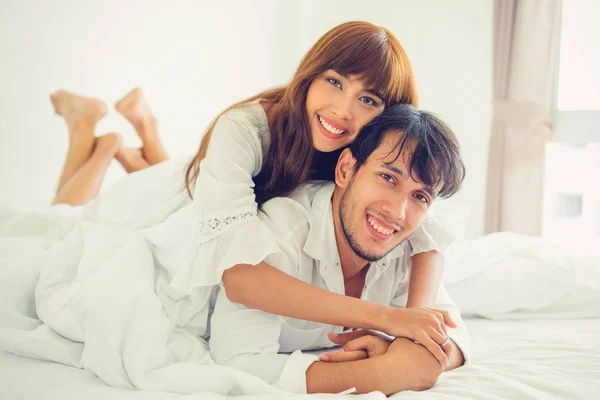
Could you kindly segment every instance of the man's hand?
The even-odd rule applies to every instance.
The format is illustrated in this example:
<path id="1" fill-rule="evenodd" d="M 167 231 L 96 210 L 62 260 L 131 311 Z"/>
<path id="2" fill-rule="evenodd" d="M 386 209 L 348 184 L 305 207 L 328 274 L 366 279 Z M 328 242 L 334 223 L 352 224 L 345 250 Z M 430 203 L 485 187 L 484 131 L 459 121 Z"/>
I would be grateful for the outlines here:
<path id="1" fill-rule="evenodd" d="M 343 346 L 342 350 L 334 352 L 325 352 L 320 355 L 320 361 L 329 362 L 337 362 L 354 361 L 368 358 L 372 358 L 386 353 L 391 342 L 374 335 L 367 330 L 356 330 L 356 331 L 337 334 L 330 332 L 328 334 L 329 339 L 334 343 Z"/>

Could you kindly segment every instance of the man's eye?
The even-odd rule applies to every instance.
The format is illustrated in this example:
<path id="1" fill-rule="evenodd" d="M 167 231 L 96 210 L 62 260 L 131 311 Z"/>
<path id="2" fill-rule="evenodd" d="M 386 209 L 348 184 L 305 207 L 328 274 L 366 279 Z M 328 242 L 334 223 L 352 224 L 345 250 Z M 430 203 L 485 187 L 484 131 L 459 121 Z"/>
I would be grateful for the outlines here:
<path id="1" fill-rule="evenodd" d="M 429 203 L 429 199 L 425 196 L 421 194 L 416 194 L 415 197 L 420 201 L 425 203 Z"/>
<path id="2" fill-rule="evenodd" d="M 381 174 L 381 177 L 386 181 L 390 183 L 394 183 L 393 177 L 391 175 L 387 174 Z"/>
<path id="3" fill-rule="evenodd" d="M 373 98 L 366 96 L 362 96 L 359 100 L 365 103 L 373 106 L 377 106 L 378 104 Z"/>
<path id="4" fill-rule="evenodd" d="M 333 85 L 339 88 L 341 88 L 342 87 L 341 82 L 334 78 L 327 78 L 327 81 Z"/>

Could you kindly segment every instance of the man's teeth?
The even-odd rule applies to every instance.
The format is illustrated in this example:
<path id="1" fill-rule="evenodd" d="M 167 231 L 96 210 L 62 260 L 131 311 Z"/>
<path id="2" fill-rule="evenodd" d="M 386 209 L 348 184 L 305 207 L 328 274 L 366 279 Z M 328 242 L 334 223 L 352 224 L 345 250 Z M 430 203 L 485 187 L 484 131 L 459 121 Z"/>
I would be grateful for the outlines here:
<path id="1" fill-rule="evenodd" d="M 340 135 L 344 133 L 346 131 L 338 129 L 337 129 L 333 127 L 329 124 L 320 116 L 319 115 L 319 119 L 324 128 L 331 133 L 338 135 Z"/>
<path id="2" fill-rule="evenodd" d="M 391 235 L 394 231 L 395 230 L 391 230 L 385 229 L 377 224 L 373 218 L 369 216 L 368 219 L 369 224 L 376 230 L 380 233 L 384 234 L 385 235 Z"/>

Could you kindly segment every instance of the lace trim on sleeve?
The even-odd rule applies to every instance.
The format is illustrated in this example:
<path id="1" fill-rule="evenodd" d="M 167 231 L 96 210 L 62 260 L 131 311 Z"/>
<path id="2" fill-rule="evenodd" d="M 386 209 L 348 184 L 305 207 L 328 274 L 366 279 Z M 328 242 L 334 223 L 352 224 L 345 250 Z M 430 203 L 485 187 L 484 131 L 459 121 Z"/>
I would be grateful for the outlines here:
<path id="1" fill-rule="evenodd" d="M 210 240 L 238 227 L 242 226 L 252 221 L 253 219 L 258 218 L 256 211 L 249 208 L 245 210 L 239 210 L 234 214 L 223 212 L 213 213 L 208 217 L 203 219 L 199 222 L 200 234 L 203 242 Z"/>

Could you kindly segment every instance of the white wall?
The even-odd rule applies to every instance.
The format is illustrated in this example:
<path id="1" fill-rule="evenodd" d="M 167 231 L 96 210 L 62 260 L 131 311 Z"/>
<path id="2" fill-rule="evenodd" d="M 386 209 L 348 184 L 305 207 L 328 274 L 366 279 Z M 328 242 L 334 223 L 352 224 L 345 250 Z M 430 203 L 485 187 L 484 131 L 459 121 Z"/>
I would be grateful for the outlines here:
<path id="1" fill-rule="evenodd" d="M 0 6 L 0 86 L 3 92 L 0 101 L 0 202 L 23 207 L 41 207 L 51 200 L 66 151 L 67 137 L 64 123 L 53 115 L 48 95 L 60 88 L 98 97 L 112 104 L 134 86 L 142 85 L 160 122 L 160 132 L 171 156 L 185 156 L 195 151 L 204 128 L 218 111 L 232 102 L 288 80 L 305 52 L 326 31 L 338 23 L 350 20 L 365 20 L 387 27 L 399 38 L 413 63 L 423 108 L 437 113 L 453 127 L 460 139 L 468 172 L 463 191 L 446 203 L 452 206 L 465 203 L 472 209 L 466 232 L 470 238 L 482 234 L 492 89 L 492 23 L 493 1 L 445 0 L 373 0 L 369 2 L 351 0 L 307 1 L 196 1 L 176 2 L 107 0 L 102 2 L 82 1 L 4 0 Z M 131 127 L 112 110 L 98 126 L 98 135 L 112 130 L 123 133 L 127 145 L 139 144 Z M 105 184 L 109 184 L 124 174 L 116 162 L 110 169 Z"/>

